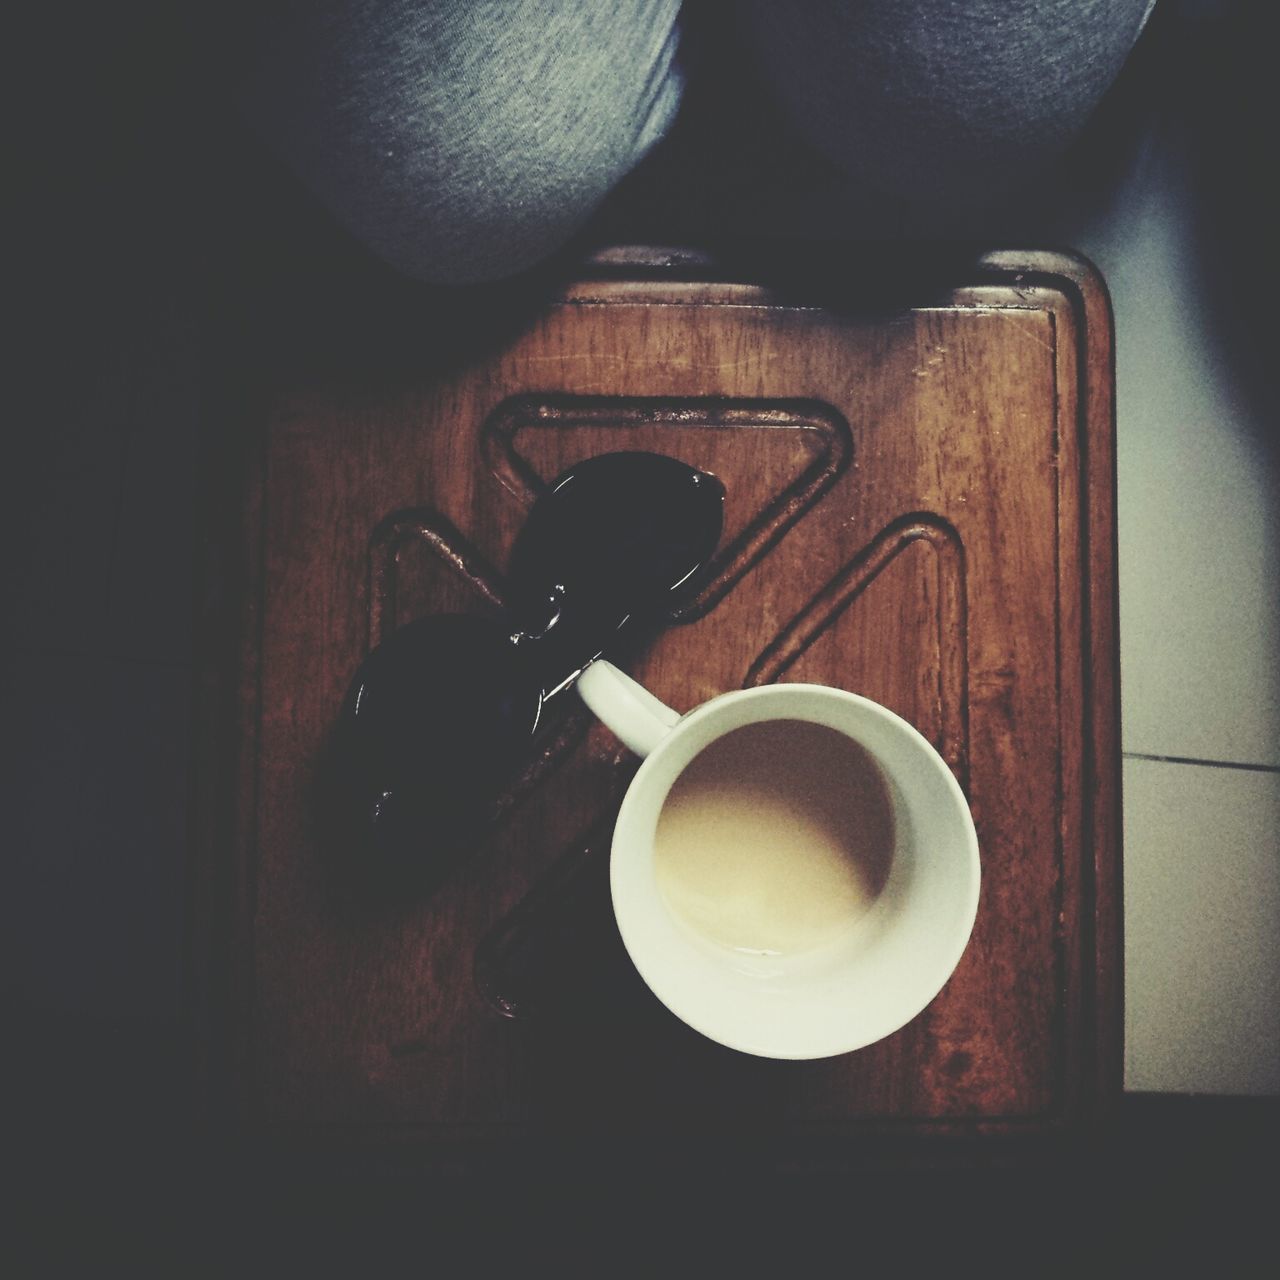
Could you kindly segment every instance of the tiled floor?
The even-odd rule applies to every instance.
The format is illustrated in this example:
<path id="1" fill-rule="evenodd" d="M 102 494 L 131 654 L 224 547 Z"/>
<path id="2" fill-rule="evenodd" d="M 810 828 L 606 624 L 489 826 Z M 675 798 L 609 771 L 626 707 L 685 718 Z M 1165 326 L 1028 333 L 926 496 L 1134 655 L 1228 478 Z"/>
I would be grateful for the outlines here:
<path id="1" fill-rule="evenodd" d="M 1206 252 L 1197 220 L 1191 140 L 1175 121 L 1154 121 L 1106 217 L 1079 229 L 1074 242 L 1104 271 L 1116 315 L 1120 565 L 1125 750 L 1142 754 L 1280 766 L 1280 589 L 1280 463 L 1263 403 L 1250 399 L 1243 360 L 1224 340 L 1223 303 L 1205 290 Z"/>
<path id="2" fill-rule="evenodd" d="M 1280 947 L 1276 940 L 1280 893 L 1276 846 L 1280 823 L 1280 773 L 1128 758 L 1125 763 L 1126 1085 L 1132 1090 L 1230 1094 L 1279 1093 L 1276 993 L 1280 988 Z"/>
<path id="3" fill-rule="evenodd" d="M 1114 185 L 1079 212 L 1044 228 L 1046 241 L 1075 245 L 1099 265 L 1112 287 L 1117 329 L 1121 603 L 1125 771 L 1126 1085 L 1136 1091 L 1280 1095 L 1280 1024 L 1275 1016 L 1280 957 L 1280 471 L 1268 437 L 1268 407 L 1233 346 L 1198 219 L 1194 139 L 1182 125 L 1176 76 L 1154 84 L 1136 128 L 1137 144 Z M 86 241 L 71 209 L 61 212 L 78 245 L 53 282 L 59 297 L 37 316 L 49 329 L 28 464 L 12 596 L 19 606 L 6 635 L 6 708 L 22 750 L 6 781 L 16 883 L 3 897 L 19 1000 L 48 1019 L 144 1019 L 165 1027 L 178 1017 L 183 834 L 190 741 L 190 523 L 202 385 L 200 322 L 189 281 L 174 264 L 205 251 L 162 223 L 174 208 L 162 202 L 155 223 L 108 215 Z M 137 265 L 154 255 L 146 297 L 129 297 Z M 67 185 L 63 203 L 101 192 Z"/>
<path id="4" fill-rule="evenodd" d="M 1277 383 L 1258 372 L 1259 350 L 1246 342 L 1255 303 L 1214 276 L 1224 265 L 1217 239 L 1239 231 L 1205 210 L 1206 149 L 1218 141 L 1196 112 L 1222 85 L 1173 76 L 1159 82 L 1144 112 L 1131 161 L 1102 208 L 1062 233 L 1101 268 L 1111 290 L 1116 326 L 1122 738 L 1124 752 L 1126 1087 L 1139 1092 L 1280 1094 L 1280 664 L 1280 452 L 1276 443 Z M 1211 21 L 1177 44 L 1182 58 L 1215 32 Z"/>

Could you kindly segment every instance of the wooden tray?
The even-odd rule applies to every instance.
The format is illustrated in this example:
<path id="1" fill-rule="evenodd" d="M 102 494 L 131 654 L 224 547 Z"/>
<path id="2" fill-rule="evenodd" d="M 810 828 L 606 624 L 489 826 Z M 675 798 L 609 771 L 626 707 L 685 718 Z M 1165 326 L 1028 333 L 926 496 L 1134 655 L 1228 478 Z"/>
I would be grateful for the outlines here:
<path id="1" fill-rule="evenodd" d="M 850 314 L 746 281 L 719 280 L 697 257 L 604 254 L 515 337 L 451 370 L 356 393 L 315 377 L 272 395 L 239 478 L 237 658 L 206 673 L 204 740 L 212 744 L 199 790 L 197 920 L 211 1088 L 249 1132 L 326 1145 L 409 1143 L 431 1152 L 496 1151 L 531 1135 L 727 1134 L 759 1138 L 783 1159 L 795 1151 L 1018 1146 L 1017 1139 L 1080 1133 L 1119 1092 L 1118 782 L 1111 333 L 1104 287 L 1086 264 L 1061 254 L 995 253 L 974 260 L 962 288 L 885 315 Z M 617 448 L 661 450 L 719 474 L 727 486 L 725 539 L 708 589 L 632 664 L 635 675 L 677 709 L 738 686 L 797 679 L 846 687 L 886 704 L 917 724 L 950 762 L 971 800 L 982 850 L 983 890 L 973 939 L 953 979 L 928 1009 L 895 1036 L 847 1057 L 809 1063 L 768 1063 L 723 1050 L 683 1027 L 648 995 L 623 956 L 609 914 L 605 877 L 611 806 L 633 767 L 612 735 L 577 710 L 560 721 L 483 845 L 436 894 L 375 906 L 351 900 L 318 847 L 312 790 L 317 760 L 354 667 L 375 639 L 421 613 L 493 609 L 510 544 L 541 484 L 576 459 Z"/>

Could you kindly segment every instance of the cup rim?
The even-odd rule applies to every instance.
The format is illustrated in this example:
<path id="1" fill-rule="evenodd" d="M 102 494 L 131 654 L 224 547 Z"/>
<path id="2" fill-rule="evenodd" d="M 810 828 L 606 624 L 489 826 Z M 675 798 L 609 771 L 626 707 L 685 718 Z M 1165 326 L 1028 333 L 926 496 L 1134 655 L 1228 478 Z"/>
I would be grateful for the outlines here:
<path id="1" fill-rule="evenodd" d="M 611 897 L 615 918 L 626 952 L 647 986 L 672 1014 L 706 1037 L 729 1048 L 755 1056 L 784 1060 L 803 1060 L 839 1056 L 877 1042 L 912 1022 L 934 999 L 953 974 L 969 944 L 978 909 L 981 878 L 980 853 L 971 808 L 951 768 L 924 735 L 904 717 L 865 696 L 831 686 L 796 682 L 734 690 L 715 696 L 686 713 L 642 763 L 624 795 L 615 826 L 610 855 Z M 621 845 L 644 805 L 652 803 L 646 795 L 649 781 L 672 750 L 706 720 L 729 704 L 755 700 L 787 704 L 816 695 L 852 706 L 887 724 L 911 744 L 917 754 L 929 761 L 945 789 L 958 821 L 966 890 L 950 922 L 951 942 L 931 968 L 932 978 L 918 989 L 915 999 L 903 1004 L 892 1016 L 878 1023 L 851 1024 L 851 1034 L 835 1035 L 829 1029 L 841 1025 L 833 1020 L 826 1035 L 813 1035 L 804 1045 L 769 1044 L 767 1035 L 754 1038 L 727 1031 L 690 1008 L 678 990 L 662 979 L 649 961 L 639 915 L 650 905 L 631 902 L 620 888 Z M 817 720 L 792 709 L 790 714 L 752 717 L 723 731 L 770 719 Z"/>

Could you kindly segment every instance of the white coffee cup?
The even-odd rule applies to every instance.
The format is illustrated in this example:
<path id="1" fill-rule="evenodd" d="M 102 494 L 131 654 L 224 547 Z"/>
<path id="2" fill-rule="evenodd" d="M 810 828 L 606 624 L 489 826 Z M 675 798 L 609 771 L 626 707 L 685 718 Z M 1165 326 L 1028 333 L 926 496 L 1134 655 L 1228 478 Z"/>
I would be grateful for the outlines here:
<path id="1" fill-rule="evenodd" d="M 624 945 L 641 977 L 671 1012 L 708 1038 L 742 1052 L 777 1059 L 817 1059 L 853 1051 L 888 1036 L 916 1017 L 942 989 L 963 956 L 976 916 L 981 871 L 973 819 L 956 778 L 929 742 L 908 722 L 877 703 L 843 690 L 811 684 L 779 684 L 726 693 L 681 716 L 607 661 L 597 660 L 576 682 L 585 704 L 643 761 L 624 798 L 613 837 L 610 872 L 613 908 Z M 891 853 L 879 890 L 858 917 L 812 947 L 781 954 L 754 954 L 726 946 L 693 926 L 672 907 L 656 871 L 655 836 L 671 788 L 701 752 L 736 729 L 773 720 L 800 721 L 837 731 L 858 744 L 877 765 L 892 818 Z"/>

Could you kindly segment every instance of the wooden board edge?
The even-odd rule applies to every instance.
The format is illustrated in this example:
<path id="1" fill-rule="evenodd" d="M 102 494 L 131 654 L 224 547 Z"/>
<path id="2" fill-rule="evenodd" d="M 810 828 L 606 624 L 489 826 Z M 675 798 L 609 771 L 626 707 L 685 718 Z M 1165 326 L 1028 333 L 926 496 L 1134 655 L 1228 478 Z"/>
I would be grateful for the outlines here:
<path id="1" fill-rule="evenodd" d="M 1058 250 L 1000 250 L 982 255 L 982 268 L 992 276 L 1016 287 L 1039 283 L 1060 289 L 1070 300 L 1078 318 L 1082 342 L 1079 364 L 1080 442 L 1083 477 L 1081 524 L 1083 538 L 1085 659 L 1089 694 L 1084 787 L 1090 801 L 1089 828 L 1093 857 L 1087 862 L 1092 878 L 1093 1081 L 1093 1121 L 1099 1128 L 1113 1125 L 1123 1089 L 1123 927 L 1122 772 L 1120 701 L 1114 313 L 1101 271 L 1078 252 Z"/>

